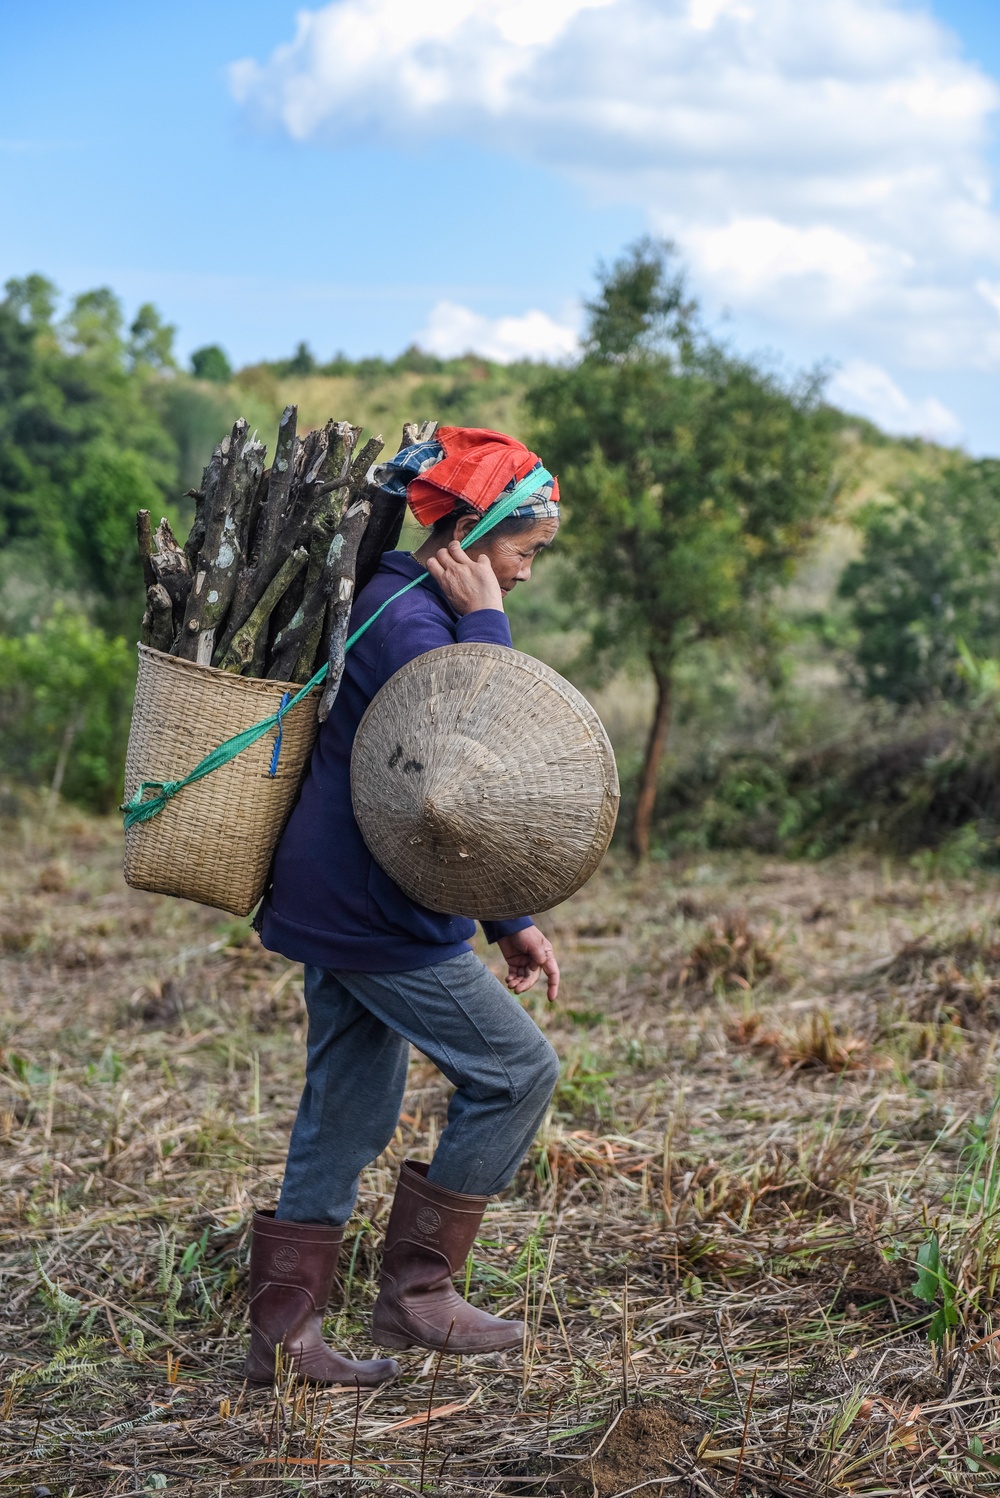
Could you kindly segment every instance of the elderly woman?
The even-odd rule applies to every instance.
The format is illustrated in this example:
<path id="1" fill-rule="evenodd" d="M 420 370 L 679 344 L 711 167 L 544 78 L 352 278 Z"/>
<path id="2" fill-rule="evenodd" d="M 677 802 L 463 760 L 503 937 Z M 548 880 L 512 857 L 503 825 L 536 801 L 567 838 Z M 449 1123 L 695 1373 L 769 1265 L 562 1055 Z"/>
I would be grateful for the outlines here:
<path id="1" fill-rule="evenodd" d="M 498 945 L 507 962 L 506 989 L 470 949 L 473 921 L 432 911 L 411 901 L 371 858 L 352 813 L 350 755 L 360 720 L 379 688 L 403 665 L 427 651 L 461 641 L 512 645 L 503 599 L 531 575 L 532 561 L 556 537 L 558 487 L 533 453 L 502 433 L 443 427 L 435 439 L 406 449 L 376 473 L 383 487 L 406 497 L 416 520 L 433 528 L 419 551 L 388 553 L 353 607 L 351 630 L 372 622 L 349 654 L 339 697 L 317 740 L 307 781 L 279 846 L 260 927 L 264 945 L 304 964 L 308 1027 L 306 1077 L 276 1211 L 255 1213 L 251 1255 L 249 1380 L 272 1381 L 278 1352 L 303 1380 L 376 1386 L 399 1373 L 394 1360 L 355 1361 L 332 1350 L 322 1338 L 322 1317 L 331 1292 L 343 1231 L 355 1203 L 359 1174 L 388 1145 L 398 1125 L 411 1043 L 436 1064 L 455 1089 L 438 1147 L 429 1163 L 404 1162 L 386 1230 L 373 1334 L 380 1347 L 441 1349 L 464 1354 L 520 1346 L 523 1325 L 492 1316 L 461 1299 L 452 1282 L 472 1248 L 489 1197 L 508 1186 L 544 1115 L 559 1071 L 554 1050 L 516 1000 L 545 973 L 551 1000 L 558 992 L 559 971 L 551 945 L 529 918 L 484 923 L 486 938 Z M 467 550 L 460 545 L 483 520 L 515 507 Z"/>

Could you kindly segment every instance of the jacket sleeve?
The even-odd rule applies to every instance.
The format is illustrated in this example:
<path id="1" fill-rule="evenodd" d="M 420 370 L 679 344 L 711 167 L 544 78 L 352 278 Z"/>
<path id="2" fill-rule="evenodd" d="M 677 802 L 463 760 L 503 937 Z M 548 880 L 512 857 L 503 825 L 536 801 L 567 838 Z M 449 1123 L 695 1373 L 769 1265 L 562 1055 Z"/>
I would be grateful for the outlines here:
<path id="1" fill-rule="evenodd" d="M 453 633 L 443 615 L 436 617 L 426 615 L 404 618 L 388 632 L 381 646 L 376 667 L 377 688 L 381 686 L 405 664 L 430 650 L 458 642 L 490 643 L 511 647 L 512 641 L 508 617 L 498 609 L 472 611 L 459 619 Z M 481 922 L 487 940 L 491 943 L 533 925 L 529 916 L 495 922 Z"/>
<path id="2" fill-rule="evenodd" d="M 511 647 L 512 643 L 509 622 L 505 614 L 497 609 L 476 610 L 460 618 L 455 626 L 450 627 L 444 614 L 407 616 L 388 631 L 381 645 L 376 666 L 376 689 L 380 688 L 406 663 L 431 650 L 460 642 L 488 643 Z"/>
<path id="3" fill-rule="evenodd" d="M 529 916 L 500 921 L 482 921 L 481 925 L 488 942 L 496 943 L 503 937 L 514 934 L 535 924 Z"/>

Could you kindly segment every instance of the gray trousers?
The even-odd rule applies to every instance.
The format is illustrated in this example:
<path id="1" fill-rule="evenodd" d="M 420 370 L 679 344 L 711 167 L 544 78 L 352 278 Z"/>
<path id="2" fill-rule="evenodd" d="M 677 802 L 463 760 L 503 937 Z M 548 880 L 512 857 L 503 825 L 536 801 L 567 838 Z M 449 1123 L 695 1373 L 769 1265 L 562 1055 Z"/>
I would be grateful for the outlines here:
<path id="1" fill-rule="evenodd" d="M 305 967 L 305 997 L 308 1015 L 306 1082 L 292 1134 L 277 1216 L 288 1220 L 343 1224 L 354 1209 L 359 1172 L 379 1155 L 393 1137 L 403 1101 L 411 1043 L 430 1059 L 456 1088 L 428 1177 L 443 1188 L 466 1194 L 492 1195 L 508 1185 L 543 1119 L 559 1075 L 558 1057 L 528 1013 L 471 951 L 443 963 L 407 972 L 366 974 Z"/>

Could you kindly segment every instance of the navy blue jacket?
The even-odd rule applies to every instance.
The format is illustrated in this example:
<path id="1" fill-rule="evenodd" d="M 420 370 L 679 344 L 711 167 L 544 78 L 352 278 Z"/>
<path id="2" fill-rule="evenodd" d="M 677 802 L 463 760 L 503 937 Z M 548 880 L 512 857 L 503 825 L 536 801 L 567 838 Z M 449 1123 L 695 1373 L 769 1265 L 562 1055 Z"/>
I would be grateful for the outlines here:
<path id="1" fill-rule="evenodd" d="M 432 965 L 465 953 L 476 924 L 467 918 L 436 913 L 410 900 L 369 854 L 353 814 L 350 787 L 351 750 L 360 720 L 379 688 L 403 665 L 427 651 L 459 641 L 512 645 L 507 616 L 498 610 L 481 610 L 459 617 L 431 579 L 394 602 L 347 653 L 345 672 L 336 703 L 326 723 L 321 726 L 303 790 L 276 851 L 272 887 L 265 900 L 260 927 L 264 946 L 307 965 L 358 972 L 396 972 Z M 407 552 L 386 553 L 374 578 L 358 595 L 351 617 L 351 631 L 368 619 L 385 600 L 424 570 Z M 483 923 L 490 942 L 531 925 L 529 918 Z"/>

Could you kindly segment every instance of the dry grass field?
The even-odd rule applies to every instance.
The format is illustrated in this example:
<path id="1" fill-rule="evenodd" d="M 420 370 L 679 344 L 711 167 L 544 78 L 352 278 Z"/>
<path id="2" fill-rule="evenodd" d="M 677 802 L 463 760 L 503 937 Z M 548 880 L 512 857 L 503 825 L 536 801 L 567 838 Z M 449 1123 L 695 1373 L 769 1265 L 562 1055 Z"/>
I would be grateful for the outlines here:
<path id="1" fill-rule="evenodd" d="M 511 1192 L 489 1210 L 467 1277 L 475 1301 L 527 1317 L 525 1354 L 470 1359 L 406 1354 L 401 1381 L 374 1394 L 242 1386 L 248 1216 L 273 1202 L 298 1089 L 304 1031 L 298 971 L 216 912 L 125 890 L 118 872 L 118 828 L 63 811 L 3 823 L 0 991 L 0 1491 L 30 1495 L 352 1493 L 647 1495 L 982 1493 L 1000 1489 L 1000 1355 L 996 1061 L 1000 1019 L 1000 930 L 993 879 L 942 882 L 935 870 L 860 861 L 798 865 L 716 858 L 652 866 L 638 877 L 611 861 L 582 894 L 544 920 L 564 960 L 565 989 L 555 1009 L 532 996 L 532 1010 L 565 1060 L 555 1107 Z M 337 1344 L 365 1356 L 378 1248 L 398 1159 L 432 1151 L 447 1101 L 441 1079 L 418 1057 L 395 1146 L 367 1173 L 342 1264 L 342 1294 L 328 1327 Z"/>

